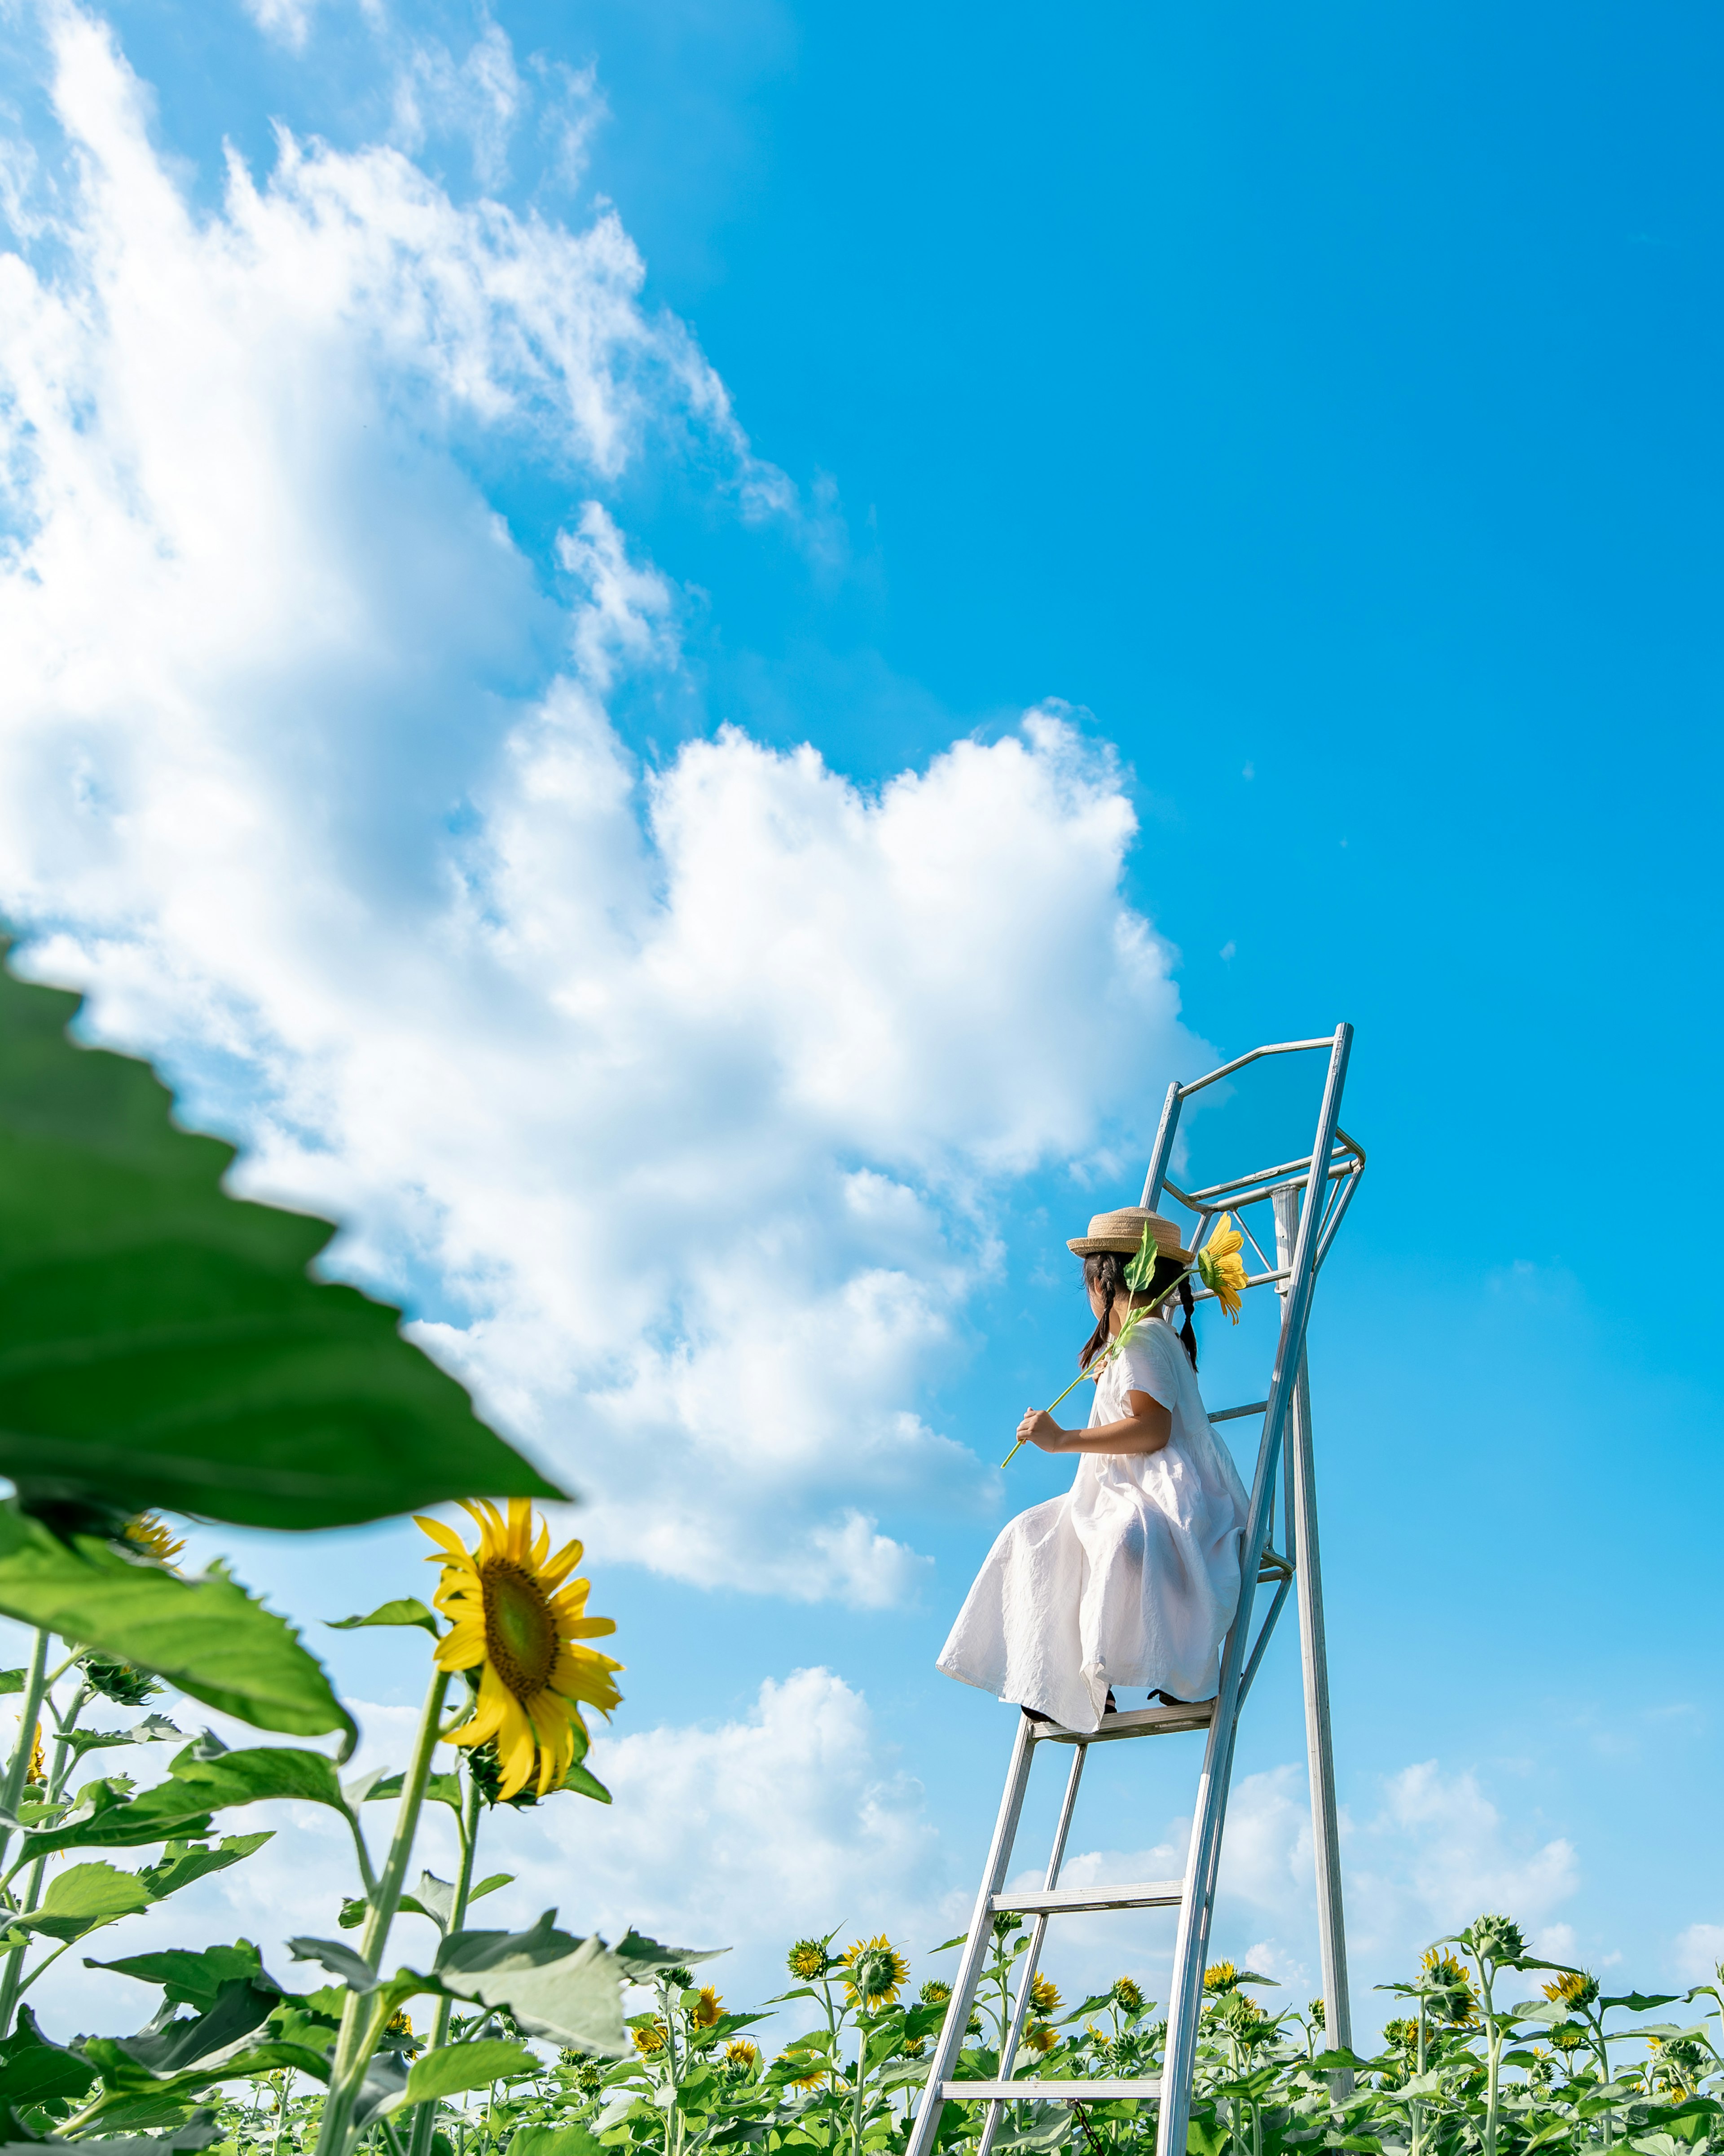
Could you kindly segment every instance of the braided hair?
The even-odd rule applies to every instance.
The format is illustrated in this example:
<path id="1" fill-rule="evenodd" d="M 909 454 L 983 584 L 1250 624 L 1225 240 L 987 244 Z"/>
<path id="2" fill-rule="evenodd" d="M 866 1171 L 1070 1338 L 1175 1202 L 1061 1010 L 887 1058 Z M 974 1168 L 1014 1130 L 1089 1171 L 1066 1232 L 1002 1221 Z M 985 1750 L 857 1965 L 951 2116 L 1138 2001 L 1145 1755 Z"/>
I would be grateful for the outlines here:
<path id="1" fill-rule="evenodd" d="M 1133 1254 L 1104 1251 L 1087 1253 L 1083 1261 L 1085 1286 L 1102 1297 L 1102 1307 L 1095 1329 L 1080 1353 L 1080 1368 L 1086 1369 L 1110 1338 L 1110 1318 L 1116 1301 L 1129 1307 L 1133 1293 L 1126 1285 L 1125 1272 Z M 1189 1277 L 1180 1279 L 1179 1291 L 1184 1320 L 1178 1332 L 1194 1373 L 1198 1367 L 1198 1352 L 1193 1322 L 1193 1300 Z M 1147 1293 L 1152 1299 L 1165 1293 L 1184 1269 L 1178 1260 L 1165 1254 L 1158 1256 Z"/>

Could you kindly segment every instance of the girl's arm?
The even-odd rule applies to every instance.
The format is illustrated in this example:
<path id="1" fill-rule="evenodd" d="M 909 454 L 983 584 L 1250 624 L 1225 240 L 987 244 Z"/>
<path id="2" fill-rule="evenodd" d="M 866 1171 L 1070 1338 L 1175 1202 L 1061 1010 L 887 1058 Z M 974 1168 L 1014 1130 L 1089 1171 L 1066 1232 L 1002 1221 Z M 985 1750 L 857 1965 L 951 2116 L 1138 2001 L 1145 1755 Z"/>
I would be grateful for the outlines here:
<path id="1" fill-rule="evenodd" d="M 1172 1434 L 1172 1411 L 1144 1392 L 1131 1390 L 1127 1394 L 1129 1417 L 1110 1424 L 1073 1430 L 1062 1430 L 1045 1410 L 1027 1412 L 1017 1431 L 1019 1442 L 1029 1442 L 1049 1452 L 1080 1451 L 1116 1455 L 1153 1453 L 1166 1447 Z"/>

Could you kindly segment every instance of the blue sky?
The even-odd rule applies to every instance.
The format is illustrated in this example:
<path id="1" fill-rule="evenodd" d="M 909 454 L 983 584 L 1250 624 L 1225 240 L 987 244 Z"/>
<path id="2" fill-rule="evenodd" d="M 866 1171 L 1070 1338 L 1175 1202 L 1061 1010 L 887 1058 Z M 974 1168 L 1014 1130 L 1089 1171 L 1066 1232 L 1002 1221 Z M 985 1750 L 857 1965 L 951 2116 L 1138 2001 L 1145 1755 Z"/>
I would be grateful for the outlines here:
<path id="1" fill-rule="evenodd" d="M 597 1599 L 622 1620 L 635 1817 L 527 1856 L 573 1918 L 731 1927 L 752 1982 L 786 1928 L 901 1922 L 966 1894 L 1006 1744 L 1004 1712 L 932 1671 L 948 1617 L 1005 1511 L 1060 1486 L 1049 1461 L 988 1476 L 1022 1406 L 1057 1390 L 1085 1323 L 1059 1246 L 1095 1206 L 1133 1195 L 1164 1082 L 1264 1039 L 1357 1026 L 1346 1116 L 1372 1167 L 1324 1282 L 1311 1339 L 1337 1733 L 1362 1988 L 1488 1903 L 1644 1985 L 1698 1975 L 1724 1948 L 1724 1883 L 1706 1825 L 1720 1767 L 1712 1543 L 1721 1503 L 1711 1298 L 1696 1256 L 1714 1201 L 1718 621 L 1718 27 L 1692 9 L 1280 13 L 715 6 L 424 8 L 132 0 L 106 15 L 24 9 L 8 28 L 8 647 L 0 893 L 43 976 L 91 988 L 98 1032 L 163 1058 L 196 1116 L 248 1141 L 256 1186 L 341 1212 L 349 1270 L 407 1302 L 505 1424 L 562 1462 L 587 1496 Z M 1301 1727 L 1285 1641 L 1259 1686 L 1244 1751 L 1250 1848 L 1217 1934 L 1302 1984 L 1316 1968 L 1296 1830 Z M 337 1614 L 418 1557 L 400 1529 L 319 1548 L 244 1544 L 250 1574 L 301 1613 Z M 1197 1168 L 1302 1136 L 1310 1101 L 1282 1072 L 1194 1127 Z M 1125 1777 L 1085 1849 L 1159 1848 L 1181 1814 L 1188 1761 Z M 418 1691 L 396 1642 L 341 1642 L 331 1656 L 357 1697 L 390 1710 Z M 772 1775 L 826 1871 L 775 1866 Z M 664 1236 L 698 1253 L 667 1287 Z"/>

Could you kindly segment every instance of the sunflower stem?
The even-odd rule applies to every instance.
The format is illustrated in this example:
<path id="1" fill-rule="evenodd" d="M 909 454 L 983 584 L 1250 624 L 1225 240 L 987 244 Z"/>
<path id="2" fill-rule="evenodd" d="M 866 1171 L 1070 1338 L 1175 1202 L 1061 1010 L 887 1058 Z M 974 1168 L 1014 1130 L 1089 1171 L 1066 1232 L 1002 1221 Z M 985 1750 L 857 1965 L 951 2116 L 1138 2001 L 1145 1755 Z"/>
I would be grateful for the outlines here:
<path id="1" fill-rule="evenodd" d="M 361 1958 L 377 1970 L 403 1894 L 417 1833 L 449 1676 L 447 1671 L 434 1667 L 403 1789 L 391 1848 L 370 1905 L 359 1948 Z M 364 2071 L 387 2019 L 386 1994 L 362 1994 L 350 1990 L 345 2004 L 317 2145 L 318 2156 L 346 2156 L 352 2145 L 352 2114 Z"/>
<path id="2" fill-rule="evenodd" d="M 0 1805 L 8 1816 L 15 1815 L 21 1797 L 49 1679 L 46 1668 L 49 1633 L 38 1629 L 23 1697 L 18 1740 L 0 1794 Z M 28 1942 L 23 1935 L 8 1952 L 0 1985 L 0 2036 L 9 2033 L 13 2014 L 23 1989 L 23 1958 Z M 38 1859 L 32 1875 L 32 1887 L 39 1892 L 44 1860 Z M 0 1829 L 0 1857 L 3 1857 L 9 1838 L 9 1830 Z M 33 1894 L 28 1890 L 24 1907 L 33 1906 Z"/>
<path id="3" fill-rule="evenodd" d="M 1140 1313 L 1151 1314 L 1160 1309 L 1184 1279 L 1197 1269 L 1189 1266 L 1150 1305 L 1132 1305 L 1119 1332 L 1099 1356 L 1083 1369 L 1042 1412 L 1050 1414 L 1080 1383 L 1098 1378 L 1106 1364 L 1114 1359 L 1134 1330 Z M 1018 1440 L 1001 1465 L 1002 1468 L 1009 1466 L 1027 1440 Z"/>
<path id="4" fill-rule="evenodd" d="M 446 1937 L 464 1928 L 474 1871 L 481 1801 L 480 1788 L 468 1761 L 466 1796 L 463 1813 L 459 1815 L 462 1846 L 460 1866 Z M 408 2147 L 408 2156 L 430 2156 L 438 2104 L 434 2100 L 417 2107 Z M 447 2042 L 453 2010 L 454 2001 L 445 1996 L 438 2004 L 428 2051 L 439 2049 Z"/>

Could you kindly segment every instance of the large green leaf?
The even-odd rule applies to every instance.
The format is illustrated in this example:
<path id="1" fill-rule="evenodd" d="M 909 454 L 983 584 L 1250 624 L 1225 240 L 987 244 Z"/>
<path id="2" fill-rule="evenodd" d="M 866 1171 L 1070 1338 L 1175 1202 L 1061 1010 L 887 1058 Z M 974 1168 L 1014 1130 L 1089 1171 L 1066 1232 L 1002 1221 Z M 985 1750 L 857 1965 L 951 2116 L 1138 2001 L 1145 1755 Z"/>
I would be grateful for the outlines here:
<path id="1" fill-rule="evenodd" d="M 20 2005 L 13 2033 L 0 2042 L 0 2103 L 17 2108 L 58 2098 L 75 2098 L 83 2096 L 95 2077 L 94 2070 L 80 2055 L 44 2039 L 28 2005 Z"/>
<path id="2" fill-rule="evenodd" d="M 351 1743 L 355 1727 L 319 1663 L 301 1644 L 295 1630 L 218 1570 L 186 1578 L 152 1563 L 134 1562 L 95 1537 L 76 1535 L 69 1545 L 10 1502 L 0 1506 L 0 1612 L 153 1671 L 203 1702 L 255 1727 L 306 1736 L 341 1729 Z M 3 1266 L 0 1266 L 0 1327 L 3 1327 Z"/>
<path id="3" fill-rule="evenodd" d="M 525 2033 L 612 2056 L 625 2056 L 629 2044 L 621 2011 L 621 1989 L 629 1975 L 623 1964 L 597 1938 L 577 1939 L 555 1928 L 553 1912 L 546 1912 L 530 1931 L 520 1933 L 462 1931 L 445 1939 L 435 1959 L 434 1980 L 450 1995 L 507 2010 Z"/>
<path id="4" fill-rule="evenodd" d="M 306 1270 L 335 1232 L 327 1221 L 229 1196 L 220 1187 L 234 1149 L 174 1127 L 170 1095 L 145 1062 L 71 1044 L 64 1030 L 80 1005 L 74 995 L 22 983 L 0 967 L 0 1471 L 14 1477 L 28 1508 L 69 1518 L 156 1507 L 246 1524 L 304 1529 L 357 1522 L 446 1500 L 480 1495 L 556 1497 L 563 1494 L 475 1416 L 465 1390 L 398 1332 L 398 1312 L 346 1286 L 314 1281 Z"/>
<path id="5" fill-rule="evenodd" d="M 239 1978 L 262 1985 L 274 1983 L 263 1971 L 258 1948 L 243 1938 L 232 1944 L 216 1944 L 201 1951 L 169 1948 L 105 1963 L 86 1958 L 85 1966 L 112 1970 L 163 1988 L 167 2003 L 191 2005 L 201 2013 L 211 2009 L 223 1984 Z"/>
<path id="6" fill-rule="evenodd" d="M 226 1751 L 206 1757 L 196 1744 L 177 1755 L 170 1765 L 170 1774 L 187 1792 L 201 1799 L 203 1810 L 213 1810 L 233 1804 L 274 1799 L 317 1803 L 346 1815 L 347 1809 L 333 1764 L 325 1754 L 298 1748 L 261 1747 Z"/>
<path id="7" fill-rule="evenodd" d="M 140 1874 L 154 1899 L 162 1899 L 209 1874 L 224 1869 L 249 1856 L 273 1837 L 273 1829 L 251 1834 L 223 1837 L 213 1848 L 170 1839 L 159 1861 L 142 1868 Z"/>
<path id="8" fill-rule="evenodd" d="M 197 1747 L 189 1747 L 173 1760 L 167 1779 L 131 1799 L 121 1799 L 109 1783 L 93 1783 L 80 1792 L 80 1804 L 57 1825 L 27 1835 L 21 1851 L 24 1859 L 70 1849 L 132 1847 L 190 1836 L 208 1827 L 214 1810 L 254 1801 L 281 1799 L 320 1803 L 348 1815 L 332 1763 L 323 1755 L 295 1748 L 254 1748 L 199 1758 Z"/>
<path id="9" fill-rule="evenodd" d="M 444 2046 L 430 2051 L 414 2061 L 408 2075 L 403 2100 L 405 2103 L 417 2103 L 486 2086 L 511 2076 L 541 2071 L 541 2062 L 521 2045 L 501 2040 L 484 2040 Z"/>
<path id="10" fill-rule="evenodd" d="M 49 1879 L 41 1906 L 10 1921 L 26 1928 L 68 1943 L 105 1924 L 147 1908 L 152 1897 L 146 1883 L 134 1874 L 97 1861 L 72 1866 Z"/>

